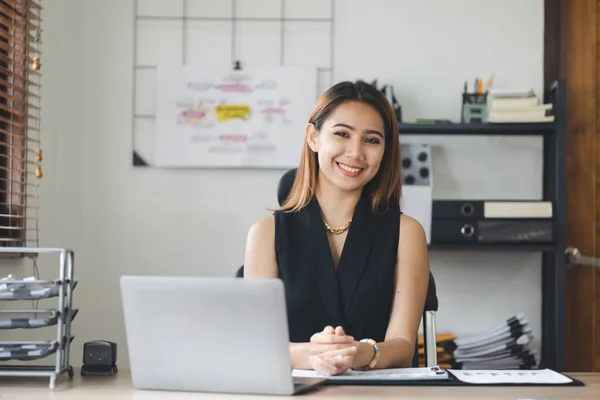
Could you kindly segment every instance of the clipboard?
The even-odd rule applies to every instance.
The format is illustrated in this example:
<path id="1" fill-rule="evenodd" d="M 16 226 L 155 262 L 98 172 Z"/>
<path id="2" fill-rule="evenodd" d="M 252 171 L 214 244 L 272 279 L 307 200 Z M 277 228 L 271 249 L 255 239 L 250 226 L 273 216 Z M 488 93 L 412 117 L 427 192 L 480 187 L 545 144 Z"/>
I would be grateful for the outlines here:
<path id="1" fill-rule="evenodd" d="M 423 382 L 442 381 L 447 381 L 451 378 L 447 371 L 436 366 L 437 367 L 405 368 L 379 369 L 364 371 L 358 371 L 348 370 L 344 373 L 333 376 L 325 376 L 313 370 L 301 370 L 295 369 L 291 372 L 293 377 L 312 378 L 327 378 L 325 384 L 342 385 L 382 385 L 423 384 Z"/>
<path id="2" fill-rule="evenodd" d="M 437 367 L 388 369 L 364 371 L 355 371 L 349 370 L 342 374 L 328 377 L 311 370 L 301 370 L 295 369 L 291 372 L 293 377 L 327 378 L 323 385 L 355 385 L 366 386 L 370 385 L 385 386 L 470 386 L 474 387 L 492 386 L 550 386 L 561 387 L 570 386 L 577 387 L 586 386 L 583 382 L 564 374 L 549 369 L 539 370 L 455 370 L 451 369 L 447 370 Z M 541 374 L 547 378 L 553 376 L 557 379 L 525 379 L 524 377 L 533 374 Z M 480 379 L 469 379 L 468 374 L 480 374 Z M 508 379 L 510 375 L 514 375 L 515 379 Z"/>

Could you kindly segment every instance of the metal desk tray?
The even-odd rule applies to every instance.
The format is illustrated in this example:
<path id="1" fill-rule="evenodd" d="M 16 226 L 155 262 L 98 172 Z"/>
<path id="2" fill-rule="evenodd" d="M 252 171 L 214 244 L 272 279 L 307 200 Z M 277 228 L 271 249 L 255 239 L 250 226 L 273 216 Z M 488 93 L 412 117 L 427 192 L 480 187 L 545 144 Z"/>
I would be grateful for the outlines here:
<path id="1" fill-rule="evenodd" d="M 58 348 L 58 343 L 55 339 L 54 341 L 6 342 L 0 342 L 0 361 L 15 360 L 31 360 L 43 358 L 56 352 Z"/>
<path id="2" fill-rule="evenodd" d="M 0 300 L 36 300 L 50 298 L 58 296 L 60 287 L 64 284 L 59 280 L 27 280 L 11 279 L 0 281 Z M 78 281 L 74 281 L 72 289 L 76 287 Z"/>
<path id="3" fill-rule="evenodd" d="M 54 309 L 39 309 L 37 310 L 0 310 L 0 329 L 30 329 L 46 327 L 56 325 L 59 319 L 59 311 Z M 78 313 L 78 309 L 74 309 L 71 314 L 71 322 Z"/>

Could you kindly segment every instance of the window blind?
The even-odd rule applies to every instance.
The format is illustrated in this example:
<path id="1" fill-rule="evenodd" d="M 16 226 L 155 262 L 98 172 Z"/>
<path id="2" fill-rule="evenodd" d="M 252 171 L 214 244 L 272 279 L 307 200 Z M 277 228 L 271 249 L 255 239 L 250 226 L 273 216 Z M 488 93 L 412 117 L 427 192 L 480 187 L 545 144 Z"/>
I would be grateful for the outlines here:
<path id="1" fill-rule="evenodd" d="M 0 0 L 0 254 L 2 247 L 35 247 L 39 245 L 38 213 L 39 209 L 38 185 L 42 175 L 41 163 L 42 157 L 40 134 L 41 88 L 40 80 L 41 60 L 41 0 Z"/>

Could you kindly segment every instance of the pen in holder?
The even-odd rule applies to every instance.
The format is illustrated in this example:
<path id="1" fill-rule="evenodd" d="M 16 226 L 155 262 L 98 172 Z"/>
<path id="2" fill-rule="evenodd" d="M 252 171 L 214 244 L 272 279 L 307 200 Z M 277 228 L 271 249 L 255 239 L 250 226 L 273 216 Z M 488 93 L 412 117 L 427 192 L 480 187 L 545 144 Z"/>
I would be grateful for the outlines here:
<path id="1" fill-rule="evenodd" d="M 461 123 L 483 123 L 487 122 L 487 116 L 488 112 L 487 105 L 487 92 L 483 93 L 462 93 L 462 102 Z"/>

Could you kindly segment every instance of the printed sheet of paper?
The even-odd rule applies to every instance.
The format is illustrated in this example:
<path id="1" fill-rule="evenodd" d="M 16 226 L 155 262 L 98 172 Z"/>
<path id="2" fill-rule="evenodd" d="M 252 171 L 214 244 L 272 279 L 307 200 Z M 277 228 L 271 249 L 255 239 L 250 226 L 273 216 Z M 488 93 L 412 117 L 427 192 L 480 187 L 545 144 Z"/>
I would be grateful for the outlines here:
<path id="1" fill-rule="evenodd" d="M 496 384 L 500 383 L 529 384 L 559 384 L 572 383 L 571 379 L 550 369 L 534 370 L 460 370 L 448 369 L 456 378 L 465 383 L 480 384 Z"/>
<path id="2" fill-rule="evenodd" d="M 317 99 L 317 68 L 299 67 L 250 67 L 243 70 L 233 70 L 226 68 L 206 68 L 188 65 L 159 65 L 157 71 L 156 115 L 155 130 L 155 166 L 160 167 L 244 167 L 285 168 L 296 167 L 299 163 L 305 131 L 305 127 Z"/>
<path id="3" fill-rule="evenodd" d="M 411 368 L 389 369 L 385 369 L 365 371 L 357 371 L 349 370 L 342 374 L 328 377 L 313 370 L 308 370 L 294 369 L 292 373 L 292 377 L 317 378 L 327 378 L 331 381 L 366 380 L 412 380 L 435 379 L 448 379 L 448 374 L 442 369 L 435 369 L 427 368 Z"/>

